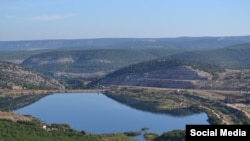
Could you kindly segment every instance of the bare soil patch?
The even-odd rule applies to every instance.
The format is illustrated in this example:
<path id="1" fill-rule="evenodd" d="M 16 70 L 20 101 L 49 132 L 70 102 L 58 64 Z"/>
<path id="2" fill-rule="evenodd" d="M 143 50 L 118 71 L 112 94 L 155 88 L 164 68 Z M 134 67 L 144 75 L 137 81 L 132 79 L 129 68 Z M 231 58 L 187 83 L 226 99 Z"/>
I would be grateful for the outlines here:
<path id="1" fill-rule="evenodd" d="M 26 116 L 18 114 L 11 112 L 4 112 L 0 111 L 0 119 L 10 120 L 14 122 L 19 121 L 32 121 L 33 118 L 31 117 Z"/>

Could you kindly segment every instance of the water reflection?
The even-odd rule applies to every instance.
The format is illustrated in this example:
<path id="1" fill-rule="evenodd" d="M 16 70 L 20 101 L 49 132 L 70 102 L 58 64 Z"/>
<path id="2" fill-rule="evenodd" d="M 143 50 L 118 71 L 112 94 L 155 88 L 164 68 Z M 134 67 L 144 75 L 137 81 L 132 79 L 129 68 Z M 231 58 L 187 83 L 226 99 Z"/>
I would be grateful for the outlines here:
<path id="1" fill-rule="evenodd" d="M 185 124 L 208 124 L 207 120 L 207 116 L 205 113 L 201 113 L 188 116 L 180 117 L 176 116 L 172 116 L 165 114 L 157 114 L 150 112 L 142 111 L 130 107 L 113 100 L 102 94 L 85 93 L 83 94 L 65 94 L 61 93 L 47 96 L 36 102 L 28 106 L 15 111 L 17 113 L 23 114 L 30 115 L 34 116 L 47 123 L 65 123 L 69 124 L 72 128 L 98 134 L 109 133 L 118 133 L 128 131 L 139 131 L 145 127 L 149 128 L 148 132 L 154 132 L 160 134 L 175 129 L 185 129 Z"/>

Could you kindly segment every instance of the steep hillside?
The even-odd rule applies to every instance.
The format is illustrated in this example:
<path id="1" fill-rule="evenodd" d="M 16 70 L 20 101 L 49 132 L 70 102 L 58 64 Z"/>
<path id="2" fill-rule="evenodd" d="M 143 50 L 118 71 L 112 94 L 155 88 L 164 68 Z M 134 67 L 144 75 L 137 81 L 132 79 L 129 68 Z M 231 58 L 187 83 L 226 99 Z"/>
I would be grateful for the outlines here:
<path id="1" fill-rule="evenodd" d="M 211 64 L 218 65 L 222 67 L 233 69 L 250 69 L 250 47 L 250 43 L 246 44 L 244 44 L 236 45 L 219 49 L 212 50 L 206 51 L 200 51 L 186 52 L 178 54 L 171 56 L 171 57 L 175 58 L 186 59 L 196 61 L 203 62 Z"/>
<path id="2" fill-rule="evenodd" d="M 221 67 L 205 63 L 196 62 L 188 60 L 167 58 L 161 58 L 163 59 L 158 59 L 144 62 L 132 65 L 121 69 L 109 74 L 105 77 L 98 80 L 94 81 L 87 86 L 92 87 L 98 87 L 114 85 L 142 86 L 153 87 L 157 87 L 185 89 L 205 89 L 216 90 L 214 89 L 223 90 L 237 90 L 250 91 L 250 69 L 233 70 L 231 69 L 224 69 Z"/>
<path id="3" fill-rule="evenodd" d="M 64 89 L 64 86 L 54 79 L 48 78 L 38 73 L 31 71 L 13 63 L 5 62 L 0 61 L 0 89 Z"/>
<path id="4" fill-rule="evenodd" d="M 161 87 L 178 88 L 196 88 L 197 86 L 194 82 L 203 81 L 208 81 L 216 78 L 220 72 L 224 72 L 224 69 L 219 67 L 207 64 L 190 61 L 184 60 L 164 58 L 162 59 L 158 59 L 144 62 L 126 67 L 122 69 L 116 71 L 97 81 L 90 84 L 90 86 L 111 85 L 121 85 L 144 86 Z"/>

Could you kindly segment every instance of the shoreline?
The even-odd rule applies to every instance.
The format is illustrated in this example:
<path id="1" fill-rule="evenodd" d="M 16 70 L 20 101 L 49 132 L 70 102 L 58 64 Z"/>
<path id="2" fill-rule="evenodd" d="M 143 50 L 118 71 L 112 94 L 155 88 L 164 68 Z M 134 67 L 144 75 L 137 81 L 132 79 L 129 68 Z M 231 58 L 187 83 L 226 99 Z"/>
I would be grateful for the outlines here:
<path id="1" fill-rule="evenodd" d="M 70 90 L 64 89 L 66 90 L 1 90 L 0 88 L 0 97 L 7 97 L 5 96 L 11 97 L 27 95 L 40 94 L 38 95 L 42 94 L 46 94 L 61 93 L 101 93 L 105 91 L 107 89 L 82 89 Z"/>
<path id="2" fill-rule="evenodd" d="M 104 88 L 106 89 L 75 89 L 53 90 L 12 90 L 0 89 L 0 97 L 3 101 L 5 98 L 8 100 L 12 99 L 15 102 L 11 103 L 7 103 L 3 105 L 0 110 L 1 111 L 12 111 L 14 106 L 15 107 L 22 107 L 30 104 L 42 97 L 47 95 L 51 95 L 57 93 L 64 93 L 68 94 L 75 93 L 103 93 L 108 90 L 113 90 L 109 88 Z M 227 95 L 243 95 L 242 93 L 238 91 L 222 90 L 214 90 L 192 89 L 184 89 L 162 88 L 149 87 L 131 86 L 119 86 L 119 88 L 123 88 L 125 90 L 130 88 L 135 89 L 141 90 L 145 89 L 147 93 L 148 89 L 149 90 L 153 92 L 160 93 L 166 91 L 166 92 L 170 92 L 171 91 L 176 93 L 179 94 L 183 92 L 187 92 L 192 96 L 188 98 L 195 98 L 194 100 L 198 102 L 201 97 L 205 100 L 214 101 L 223 101 Z M 229 124 L 233 119 L 229 117 L 229 116 L 218 109 L 204 108 L 204 106 L 203 106 L 198 107 L 204 110 L 205 110 L 208 116 L 217 117 L 215 118 L 222 121 L 219 121 L 225 123 Z M 233 108 L 234 110 L 238 110 L 242 112 L 247 115 L 250 113 L 250 111 L 247 109 L 249 106 L 244 109 L 241 107 L 234 108 L 236 107 L 234 107 L 227 106 L 223 108 Z M 24 97 L 24 102 L 20 101 L 20 97 Z M 10 105 L 7 110 L 6 109 L 6 104 Z M 28 97 L 36 97 L 32 99 Z M 25 99 L 29 99 L 26 102 Z"/>

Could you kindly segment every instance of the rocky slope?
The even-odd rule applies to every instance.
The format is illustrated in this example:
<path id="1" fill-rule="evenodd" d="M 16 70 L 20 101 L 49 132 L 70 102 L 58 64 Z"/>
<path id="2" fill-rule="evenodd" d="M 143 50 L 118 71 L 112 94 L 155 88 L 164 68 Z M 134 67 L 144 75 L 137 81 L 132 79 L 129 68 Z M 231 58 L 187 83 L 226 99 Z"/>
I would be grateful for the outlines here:
<path id="1" fill-rule="evenodd" d="M 175 66 L 177 67 L 172 67 L 168 69 L 163 69 L 151 71 L 144 73 L 138 73 L 122 74 L 115 77 L 108 77 L 100 81 L 100 84 L 113 84 L 124 85 L 141 86 L 160 87 L 181 88 L 190 88 L 194 87 L 194 82 L 196 81 L 207 80 L 212 78 L 211 74 L 204 72 L 199 73 L 191 67 L 189 66 Z"/>
<path id="2" fill-rule="evenodd" d="M 93 83 L 91 85 L 122 85 L 145 86 L 158 87 L 181 88 L 196 88 L 195 82 L 200 81 L 207 81 L 213 79 L 216 75 L 217 72 L 221 72 L 224 70 L 219 67 L 206 64 L 189 61 L 184 60 L 174 59 L 162 58 L 164 59 L 158 59 L 137 64 L 121 69 L 110 74 L 104 78 Z"/>
<path id="3" fill-rule="evenodd" d="M 0 61 L 0 89 L 14 89 L 18 90 L 23 89 L 64 89 L 64 86 L 57 81 L 57 80 L 46 77 L 41 74 L 27 69 L 18 65 L 12 63 Z"/>

